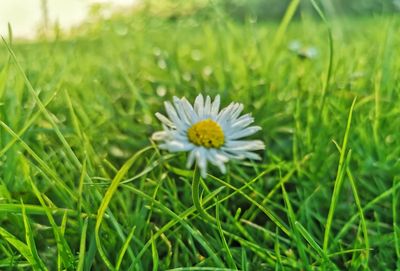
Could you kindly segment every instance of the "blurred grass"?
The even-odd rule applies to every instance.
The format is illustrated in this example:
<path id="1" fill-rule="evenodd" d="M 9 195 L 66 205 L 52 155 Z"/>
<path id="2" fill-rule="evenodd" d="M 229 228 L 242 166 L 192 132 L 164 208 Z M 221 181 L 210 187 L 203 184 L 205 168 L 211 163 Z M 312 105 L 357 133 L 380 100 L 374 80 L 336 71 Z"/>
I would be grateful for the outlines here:
<path id="1" fill-rule="evenodd" d="M 189 9 L 186 14 L 156 16 L 146 13 L 126 14 L 82 26 L 71 36 L 59 35 L 52 40 L 9 44 L 13 57 L 4 43 L 0 48 L 0 270 L 41 269 L 43 264 L 50 270 L 111 270 L 196 270 L 393 270 L 400 268 L 398 215 L 400 178 L 400 121 L 399 38 L 396 34 L 400 24 L 398 17 L 388 15 L 369 18 L 345 18 L 329 19 L 332 30 L 334 51 L 331 76 L 324 94 L 329 62 L 329 41 L 326 26 L 317 18 L 303 14 L 300 19 L 278 29 L 280 22 L 260 22 L 250 16 L 241 23 L 227 15 L 217 4 L 198 9 Z M 244 103 L 246 112 L 251 112 L 263 130 L 259 135 L 267 144 L 263 162 L 230 163 L 228 174 L 224 176 L 212 169 L 213 178 L 207 178 L 200 186 L 203 193 L 203 207 L 218 219 L 215 225 L 204 220 L 193 206 L 191 191 L 192 172 L 184 169 L 185 154 L 168 155 L 155 148 L 149 140 L 151 133 L 161 128 L 153 113 L 163 110 L 163 102 L 175 95 L 188 97 L 191 101 L 199 92 L 212 95 L 220 94 L 225 105 L 232 100 Z M 289 50 L 289 44 L 296 40 L 319 51 L 317 57 L 308 59 Z M 346 126 L 351 106 L 356 96 L 351 125 Z M 334 193 L 335 179 L 343 182 Z"/>

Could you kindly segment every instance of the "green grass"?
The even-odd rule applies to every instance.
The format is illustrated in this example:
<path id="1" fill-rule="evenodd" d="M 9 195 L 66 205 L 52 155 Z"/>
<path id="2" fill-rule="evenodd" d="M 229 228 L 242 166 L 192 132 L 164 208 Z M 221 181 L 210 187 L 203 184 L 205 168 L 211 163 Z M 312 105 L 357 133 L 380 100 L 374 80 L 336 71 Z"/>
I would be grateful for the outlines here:
<path id="1" fill-rule="evenodd" d="M 161 17 L 140 13 L 133 16 L 121 15 L 111 19 L 81 26 L 74 35 L 28 43 L 6 41 L 0 47 L 0 270 L 244 270 L 400 270 L 399 198 L 400 194 L 400 37 L 398 33 L 400 19 L 388 15 L 365 18 L 327 18 L 325 24 L 320 18 L 303 15 L 300 20 L 292 21 L 292 13 L 299 2 L 294 0 L 282 22 L 256 22 L 253 17 L 240 24 L 212 5 L 192 16 Z M 164 112 L 163 103 L 174 95 L 188 97 L 191 101 L 198 93 L 220 95 L 225 106 L 232 101 L 241 101 L 263 129 L 255 138 L 263 138 L 267 147 L 261 162 L 230 162 L 226 176 L 211 167 L 209 177 L 203 180 L 191 170 L 184 169 L 186 154 L 169 154 L 159 150 L 150 139 L 151 133 L 162 128 L 154 116 L 157 111 Z M 302 59 L 286 48 L 293 39 L 314 47 L 320 52 L 315 59 Z"/>

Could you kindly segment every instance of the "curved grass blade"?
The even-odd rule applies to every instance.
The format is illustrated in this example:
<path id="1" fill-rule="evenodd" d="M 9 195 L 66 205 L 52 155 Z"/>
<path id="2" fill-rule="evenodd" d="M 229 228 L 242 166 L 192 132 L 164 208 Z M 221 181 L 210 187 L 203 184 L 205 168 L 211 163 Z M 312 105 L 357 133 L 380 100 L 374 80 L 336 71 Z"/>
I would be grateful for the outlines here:
<path id="1" fill-rule="evenodd" d="M 98 250 L 102 259 L 109 269 L 115 270 L 115 268 L 108 258 L 102 246 L 99 234 L 100 232 L 100 227 L 104 217 L 104 215 L 112 198 L 118 187 L 121 181 L 136 160 L 145 152 L 153 148 L 151 147 L 146 147 L 132 156 L 121 168 L 116 175 L 112 181 L 109 187 L 104 196 L 98 211 L 95 227 L 95 237 Z"/>
<path id="2" fill-rule="evenodd" d="M 291 236 L 291 234 L 287 227 L 281 220 L 278 216 L 268 209 L 263 206 L 262 205 L 239 189 L 228 183 L 214 176 L 211 176 L 213 179 L 219 182 L 225 186 L 235 191 L 236 191 L 250 202 L 256 206 L 280 228 L 287 236 Z"/>
<path id="3" fill-rule="evenodd" d="M 236 265 L 229 247 L 224 235 L 224 233 L 221 224 L 219 212 L 219 206 L 218 199 L 217 197 L 216 214 L 216 221 L 218 230 L 223 244 L 224 250 L 226 251 L 227 255 L 227 260 L 229 267 L 237 270 L 237 266 Z"/>
<path id="4" fill-rule="evenodd" d="M 17 238 L 2 227 L 0 225 L 0 236 L 4 239 L 18 251 L 26 260 L 30 263 L 34 270 L 41 270 L 36 264 L 36 260 L 35 260 L 29 247 L 24 243 L 18 239 Z"/>
<path id="5" fill-rule="evenodd" d="M 22 216 L 25 229 L 25 238 L 28 246 L 31 252 L 33 258 L 36 264 L 32 267 L 36 270 L 36 269 L 43 270 L 47 270 L 47 269 L 39 255 L 37 250 L 33 236 L 33 233 L 30 224 L 28 216 L 27 216 L 25 207 L 21 198 L 22 214 Z"/>
<path id="6" fill-rule="evenodd" d="M 116 270 L 119 270 L 124 256 L 134 235 L 136 228 L 136 226 L 133 226 L 131 230 L 122 247 L 121 248 L 120 252 L 119 252 L 116 264 Z"/>
<path id="7" fill-rule="evenodd" d="M 329 258 L 324 251 L 318 244 L 307 230 L 297 221 L 294 224 L 296 228 L 303 237 L 311 246 L 320 256 L 322 259 L 332 267 L 333 266 L 335 270 L 337 268 L 334 264 Z"/>

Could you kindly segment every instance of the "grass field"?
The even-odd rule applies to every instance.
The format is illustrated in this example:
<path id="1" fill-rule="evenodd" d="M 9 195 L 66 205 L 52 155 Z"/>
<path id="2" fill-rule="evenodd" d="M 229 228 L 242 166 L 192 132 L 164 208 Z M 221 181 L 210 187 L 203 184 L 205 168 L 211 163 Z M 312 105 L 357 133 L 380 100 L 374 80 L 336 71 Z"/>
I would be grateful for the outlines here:
<path id="1" fill-rule="evenodd" d="M 223 11 L 210 7 L 204 12 L 190 16 L 160 17 L 143 14 L 122 16 L 79 27 L 74 35 L 27 43 L 6 40 L 0 47 L 0 270 L 220 270 L 400 270 L 400 264 L 400 72 L 400 19 L 394 16 L 378 16 L 367 18 L 328 18 L 326 25 L 320 18 L 307 16 L 291 21 L 289 9 L 281 22 L 258 22 L 251 18 L 242 23 L 227 16 Z M 199 93 L 221 96 L 223 106 L 235 100 L 245 105 L 245 112 L 252 112 L 256 123 L 264 129 L 253 138 L 261 138 L 267 146 L 262 161 L 230 162 L 225 176 L 213 167 L 207 179 L 201 180 L 202 207 L 217 220 L 211 224 L 192 203 L 192 180 L 198 176 L 185 168 L 186 154 L 172 154 L 159 150 L 149 137 L 162 127 L 153 114 L 164 111 L 163 103 L 175 95 L 193 100 Z M 296 40 L 319 51 L 314 58 L 306 59 L 287 49 Z"/>

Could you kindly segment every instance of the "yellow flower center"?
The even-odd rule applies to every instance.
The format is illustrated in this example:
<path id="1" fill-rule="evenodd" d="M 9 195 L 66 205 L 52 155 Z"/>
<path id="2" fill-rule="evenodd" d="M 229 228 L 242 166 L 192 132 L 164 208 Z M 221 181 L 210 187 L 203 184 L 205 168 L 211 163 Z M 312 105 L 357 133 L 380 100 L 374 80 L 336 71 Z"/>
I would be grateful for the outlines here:
<path id="1" fill-rule="evenodd" d="M 188 137 L 190 141 L 194 144 L 199 146 L 203 146 L 207 148 L 217 148 L 221 147 L 224 143 L 224 134 L 222 129 L 218 123 L 210 119 L 206 119 L 201 121 L 200 121 L 195 124 L 188 129 Z"/>

